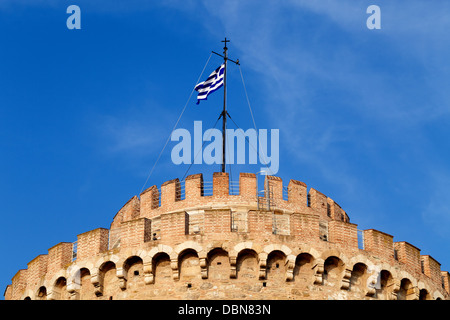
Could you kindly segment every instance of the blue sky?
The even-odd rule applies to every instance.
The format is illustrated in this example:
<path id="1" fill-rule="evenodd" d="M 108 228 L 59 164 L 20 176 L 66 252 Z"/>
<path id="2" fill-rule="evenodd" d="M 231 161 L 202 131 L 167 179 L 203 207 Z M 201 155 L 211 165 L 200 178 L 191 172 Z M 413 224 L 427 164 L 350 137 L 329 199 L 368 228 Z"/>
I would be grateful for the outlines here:
<path id="1" fill-rule="evenodd" d="M 57 243 L 76 241 L 78 234 L 100 227 L 109 227 L 113 217 L 126 201 L 142 189 L 184 175 L 187 165 L 175 166 L 169 158 L 174 143 L 169 143 L 147 184 L 146 179 L 189 96 L 212 50 L 221 52 L 225 36 L 231 39 L 229 55 L 240 61 L 257 128 L 280 129 L 280 176 L 287 184 L 290 178 L 300 180 L 329 196 L 341 205 L 359 229 L 376 229 L 394 235 L 394 241 L 407 241 L 439 261 L 443 270 L 450 270 L 450 160 L 450 68 L 448 62 L 450 43 L 448 39 L 450 3 L 446 1 L 366 1 L 344 0 L 336 1 L 175 1 L 106 1 L 0 0 L 0 198 L 2 205 L 0 231 L 0 288 L 4 289 L 18 269 L 25 268 L 28 262 Z M 222 100 L 221 90 L 197 106 L 194 94 L 177 127 L 193 130 L 193 120 L 202 120 L 204 129 L 212 127 L 220 112 Z M 228 106 L 231 116 L 244 129 L 253 127 L 238 68 L 229 65 Z M 71 3 L 81 7 L 81 30 L 68 30 L 66 9 Z M 366 9 L 371 3 L 381 7 L 381 30 L 368 30 Z M 194 165 L 188 173 L 204 172 L 207 181 L 220 167 Z M 239 171 L 258 172 L 259 164 L 231 168 L 232 177 L 237 179 Z M 221 64 L 220 57 L 212 56 L 204 74 L 208 74 Z"/>

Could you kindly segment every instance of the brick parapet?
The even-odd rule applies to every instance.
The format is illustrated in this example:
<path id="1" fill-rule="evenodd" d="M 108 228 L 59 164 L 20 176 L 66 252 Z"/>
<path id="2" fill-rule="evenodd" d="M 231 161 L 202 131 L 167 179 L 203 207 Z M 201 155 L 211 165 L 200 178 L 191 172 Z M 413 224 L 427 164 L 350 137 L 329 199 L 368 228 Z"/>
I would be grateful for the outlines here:
<path id="1" fill-rule="evenodd" d="M 100 253 L 108 250 L 109 236 L 109 229 L 102 228 L 98 228 L 91 231 L 86 232 L 77 236 L 78 240 L 77 241 L 77 259 L 83 259 Z"/>
<path id="2" fill-rule="evenodd" d="M 228 174 L 213 174 L 212 195 L 205 195 L 203 176 L 199 174 L 188 176 L 184 182 L 184 196 L 182 196 L 182 183 L 177 179 L 167 181 L 161 187 L 161 193 L 155 185 L 128 201 L 115 216 L 110 229 L 100 228 L 78 235 L 76 258 L 73 262 L 73 243 L 63 242 L 49 249 L 47 255 L 40 255 L 28 263 L 28 269 L 19 271 L 12 279 L 12 283 L 5 291 L 5 299 L 21 299 L 26 292 L 35 292 L 41 284 L 53 286 L 56 276 L 71 266 L 98 257 L 116 255 L 133 250 L 162 250 L 166 245 L 175 249 L 166 250 L 175 275 L 177 267 L 173 259 L 174 252 L 182 252 L 177 247 L 186 242 L 200 245 L 209 241 L 215 243 L 252 241 L 253 247 L 263 252 L 264 245 L 270 243 L 280 243 L 280 252 L 285 252 L 286 258 L 293 249 L 309 248 L 310 252 L 341 252 L 350 256 L 362 255 L 395 269 L 397 273 L 405 272 L 415 278 L 414 282 L 433 283 L 432 287 L 444 297 L 448 298 L 449 282 L 448 272 L 440 271 L 440 264 L 428 255 L 420 255 L 420 250 L 407 242 L 393 242 L 393 236 L 374 229 L 364 230 L 364 249 L 359 249 L 357 224 L 349 223 L 349 217 L 336 202 L 313 188 L 308 191 L 305 183 L 290 179 L 287 189 L 284 189 L 281 178 L 269 176 L 264 184 L 268 187 L 275 206 L 270 208 L 260 208 L 257 199 L 257 178 L 255 174 L 241 173 L 239 179 L 239 194 L 230 194 L 230 183 Z M 119 241 L 117 247 L 110 248 L 112 232 Z M 319 264 L 316 279 L 320 279 L 323 265 Z M 236 268 L 231 255 L 231 275 Z M 202 278 L 208 273 L 202 268 Z M 292 249 L 281 249 L 282 244 Z M 346 275 L 343 281 L 352 281 Z M 295 260 L 288 266 L 295 267 Z M 263 254 L 261 262 L 268 257 Z M 201 260 L 201 266 L 208 262 Z M 145 270 L 154 268 L 148 265 Z M 349 273 L 353 267 L 348 265 Z M 121 277 L 121 283 L 127 279 Z"/>
<path id="3" fill-rule="evenodd" d="M 413 274 L 421 274 L 421 266 L 420 249 L 409 243 L 405 241 L 399 242 L 394 242 L 394 249 L 396 253 L 396 259 L 404 265 L 405 269 Z"/>

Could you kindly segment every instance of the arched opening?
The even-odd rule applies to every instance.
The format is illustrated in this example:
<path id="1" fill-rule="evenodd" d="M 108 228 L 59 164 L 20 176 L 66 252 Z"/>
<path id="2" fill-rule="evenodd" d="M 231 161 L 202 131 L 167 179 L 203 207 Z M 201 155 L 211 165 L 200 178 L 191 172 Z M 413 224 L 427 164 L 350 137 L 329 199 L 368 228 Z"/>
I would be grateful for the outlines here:
<path id="1" fill-rule="evenodd" d="M 23 299 L 25 300 L 30 300 L 32 299 L 28 296 Z"/>
<path id="2" fill-rule="evenodd" d="M 315 270 L 314 269 L 315 265 L 314 262 L 314 258 L 310 254 L 306 253 L 302 253 L 296 257 L 295 265 L 294 267 L 293 274 L 296 285 L 302 286 L 306 286 L 313 283 L 314 279 Z"/>
<path id="3" fill-rule="evenodd" d="M 41 286 L 38 290 L 36 297 L 36 300 L 46 300 L 47 298 L 47 290 L 45 286 Z"/>
<path id="4" fill-rule="evenodd" d="M 378 299 L 385 300 L 389 300 L 393 290 L 393 285 L 394 283 L 392 274 L 388 271 L 386 270 L 382 270 L 379 275 L 379 283 L 376 289 L 376 294 Z"/>
<path id="5" fill-rule="evenodd" d="M 353 267 L 351 274 L 349 290 L 353 292 L 358 293 L 364 296 L 367 290 L 367 282 L 368 278 L 367 267 L 364 263 L 356 263 Z"/>
<path id="6" fill-rule="evenodd" d="M 209 252 L 207 257 L 208 259 L 208 279 L 215 280 L 226 280 L 230 278 L 230 262 L 229 257 L 227 252 L 221 248 L 216 248 Z"/>
<path id="7" fill-rule="evenodd" d="M 237 279 L 258 279 L 259 267 L 258 261 L 258 257 L 255 251 L 250 249 L 246 249 L 240 252 L 239 252 L 236 263 Z"/>
<path id="8" fill-rule="evenodd" d="M 201 280 L 201 272 L 200 263 L 198 255 L 196 251 L 192 249 L 187 249 L 180 253 L 178 260 L 178 264 L 179 276 L 180 281 L 191 283 L 195 281 Z"/>
<path id="9" fill-rule="evenodd" d="M 80 285 L 81 283 L 80 292 L 80 300 L 91 300 L 95 298 L 94 286 L 91 282 L 91 276 L 90 271 L 86 268 L 81 268 L 79 272 L 80 278 Z"/>
<path id="10" fill-rule="evenodd" d="M 153 257 L 152 264 L 152 268 L 154 276 L 154 281 L 155 285 L 163 285 L 167 284 L 172 283 L 172 271 L 170 259 L 169 254 L 161 252 L 157 254 Z"/>
<path id="11" fill-rule="evenodd" d="M 344 270 L 344 264 L 341 259 L 338 258 L 334 256 L 331 256 L 326 259 L 324 263 L 323 284 L 333 286 L 340 282 L 342 277 L 342 274 Z"/>
<path id="12" fill-rule="evenodd" d="M 421 289 L 419 293 L 419 300 L 431 300 L 431 296 L 427 290 L 425 289 Z"/>
<path id="13" fill-rule="evenodd" d="M 65 277 L 59 277 L 56 281 L 53 290 L 53 299 L 58 300 L 68 300 L 69 298 L 69 294 L 67 291 L 67 282 Z"/>
<path id="14" fill-rule="evenodd" d="M 397 299 L 400 300 L 413 300 L 415 297 L 415 291 L 411 281 L 409 279 L 405 278 L 404 277 L 401 281 L 400 289 L 397 293 Z"/>
<path id="15" fill-rule="evenodd" d="M 102 277 L 103 281 L 103 296 L 107 298 L 113 297 L 117 295 L 119 288 L 119 280 L 116 273 L 116 266 L 114 262 L 109 261 L 105 263 L 104 263 L 100 269 L 100 276 Z"/>
<path id="16" fill-rule="evenodd" d="M 266 266 L 266 277 L 269 282 L 279 283 L 283 284 L 286 280 L 286 256 L 283 252 L 276 250 L 278 251 L 272 251 L 268 256 Z"/>
<path id="17" fill-rule="evenodd" d="M 124 270 L 127 276 L 127 289 L 131 289 L 134 290 L 145 285 L 144 281 L 143 268 L 143 261 L 140 257 L 136 256 L 132 256 L 127 259 L 124 264 Z"/>

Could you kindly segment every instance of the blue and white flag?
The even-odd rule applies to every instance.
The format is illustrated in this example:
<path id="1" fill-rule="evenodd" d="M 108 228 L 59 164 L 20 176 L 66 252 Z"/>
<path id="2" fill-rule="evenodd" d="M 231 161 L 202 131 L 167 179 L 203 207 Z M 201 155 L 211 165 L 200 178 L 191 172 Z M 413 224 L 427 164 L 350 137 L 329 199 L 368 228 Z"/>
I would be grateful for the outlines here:
<path id="1" fill-rule="evenodd" d="M 224 80 L 224 74 L 225 64 L 223 64 L 211 73 L 207 80 L 196 85 L 195 90 L 198 91 L 197 102 L 197 104 L 199 104 L 201 99 L 202 100 L 206 100 L 208 95 L 223 86 Z"/>

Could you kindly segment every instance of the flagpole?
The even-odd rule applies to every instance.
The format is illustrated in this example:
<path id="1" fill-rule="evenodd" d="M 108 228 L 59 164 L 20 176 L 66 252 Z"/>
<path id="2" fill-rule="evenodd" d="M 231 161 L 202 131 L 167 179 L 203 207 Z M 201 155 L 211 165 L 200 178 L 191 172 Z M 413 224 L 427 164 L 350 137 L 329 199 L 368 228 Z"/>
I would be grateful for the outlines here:
<path id="1" fill-rule="evenodd" d="M 226 170 L 225 160 L 226 158 L 226 118 L 227 114 L 226 105 L 226 100 L 227 94 L 226 96 L 227 74 L 227 63 L 228 57 L 227 50 L 228 52 L 227 43 L 231 41 L 229 40 L 225 37 L 224 44 L 225 42 L 224 50 L 223 55 L 224 53 L 224 97 L 223 108 L 222 117 L 223 121 L 222 132 L 222 138 L 223 142 L 222 149 L 222 165 L 221 167 L 223 174 Z"/>

